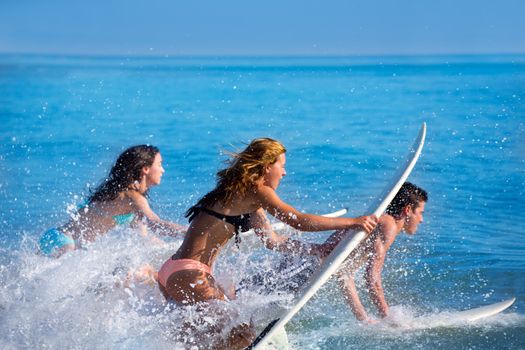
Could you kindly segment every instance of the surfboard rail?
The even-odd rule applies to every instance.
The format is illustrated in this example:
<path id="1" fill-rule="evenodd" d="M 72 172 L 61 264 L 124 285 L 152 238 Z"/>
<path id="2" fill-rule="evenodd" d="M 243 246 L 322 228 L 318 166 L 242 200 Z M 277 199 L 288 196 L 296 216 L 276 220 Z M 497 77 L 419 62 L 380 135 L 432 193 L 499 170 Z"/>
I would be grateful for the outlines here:
<path id="1" fill-rule="evenodd" d="M 475 308 L 461 311 L 454 313 L 454 317 L 462 319 L 470 322 L 487 317 L 495 315 L 503 311 L 511 306 L 515 302 L 516 298 L 514 296 L 513 298 L 499 302 Z"/>

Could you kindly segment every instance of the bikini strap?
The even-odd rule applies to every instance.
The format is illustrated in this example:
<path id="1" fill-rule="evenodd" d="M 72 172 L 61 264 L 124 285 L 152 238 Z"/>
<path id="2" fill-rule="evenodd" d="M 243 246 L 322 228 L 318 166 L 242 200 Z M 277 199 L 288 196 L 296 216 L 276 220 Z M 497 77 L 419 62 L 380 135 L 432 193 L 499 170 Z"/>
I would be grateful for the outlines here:
<path id="1" fill-rule="evenodd" d="M 221 220 L 231 223 L 231 221 L 230 216 L 218 213 L 214 211 L 204 207 L 199 207 L 199 210 L 203 211 L 209 215 L 213 216 L 218 219 Z"/>
<path id="2" fill-rule="evenodd" d="M 198 205 L 194 205 L 186 213 L 185 217 L 188 217 L 190 223 L 202 210 L 209 215 L 226 222 L 234 226 L 235 230 L 235 241 L 238 247 L 240 240 L 239 232 L 250 230 L 250 225 L 251 213 L 233 216 L 221 214 L 207 208 Z"/>

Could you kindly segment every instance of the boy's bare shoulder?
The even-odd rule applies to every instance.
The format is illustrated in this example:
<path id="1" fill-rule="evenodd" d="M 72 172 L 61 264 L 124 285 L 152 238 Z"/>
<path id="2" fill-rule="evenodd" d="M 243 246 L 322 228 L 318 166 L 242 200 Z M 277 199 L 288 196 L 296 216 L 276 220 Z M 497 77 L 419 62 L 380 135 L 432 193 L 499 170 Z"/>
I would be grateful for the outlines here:
<path id="1" fill-rule="evenodd" d="M 380 216 L 379 223 L 379 228 L 381 236 L 382 236 L 386 239 L 390 238 L 391 236 L 395 236 L 398 232 L 397 233 L 398 228 L 397 227 L 396 222 L 392 216 L 387 214 Z"/>

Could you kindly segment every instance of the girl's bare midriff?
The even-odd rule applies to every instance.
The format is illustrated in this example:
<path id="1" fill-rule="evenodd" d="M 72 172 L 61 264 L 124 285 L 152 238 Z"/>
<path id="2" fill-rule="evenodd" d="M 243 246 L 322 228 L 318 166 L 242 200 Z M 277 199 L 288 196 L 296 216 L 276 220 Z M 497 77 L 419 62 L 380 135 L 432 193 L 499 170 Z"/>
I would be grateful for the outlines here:
<path id="1" fill-rule="evenodd" d="M 192 259 L 212 267 L 221 249 L 235 234 L 235 228 L 231 225 L 204 212 L 200 212 L 191 223 L 184 240 L 177 252 L 173 255 L 173 259 Z M 161 290 L 168 299 L 185 304 L 191 304 L 212 299 L 225 300 L 225 292 L 211 275 L 203 271 L 195 270 L 184 270 L 173 273 L 167 280 L 166 286 L 161 286 Z M 257 207 L 252 198 L 235 199 L 229 207 L 215 205 L 210 209 L 224 215 L 239 215 L 255 211 Z M 235 212 L 230 208 L 236 207 Z"/>

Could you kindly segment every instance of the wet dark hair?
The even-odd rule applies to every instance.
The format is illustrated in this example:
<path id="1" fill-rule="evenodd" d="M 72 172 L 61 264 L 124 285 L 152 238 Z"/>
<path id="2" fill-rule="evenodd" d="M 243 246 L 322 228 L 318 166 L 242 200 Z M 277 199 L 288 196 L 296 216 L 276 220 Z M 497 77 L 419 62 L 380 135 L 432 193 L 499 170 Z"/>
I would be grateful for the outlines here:
<path id="1" fill-rule="evenodd" d="M 427 202 L 428 200 L 428 195 L 426 191 L 411 183 L 405 182 L 400 189 L 392 201 L 386 209 L 386 213 L 395 217 L 400 216 L 403 210 L 407 205 L 411 205 L 414 211 L 418 206 L 420 201 Z"/>
<path id="2" fill-rule="evenodd" d="M 110 201 L 116 199 L 120 192 L 127 190 L 136 182 L 141 180 L 142 168 L 152 166 L 156 155 L 160 152 L 157 147 L 150 145 L 137 145 L 129 148 L 120 154 L 108 175 L 102 182 L 90 195 L 88 199 L 88 203 Z"/>

